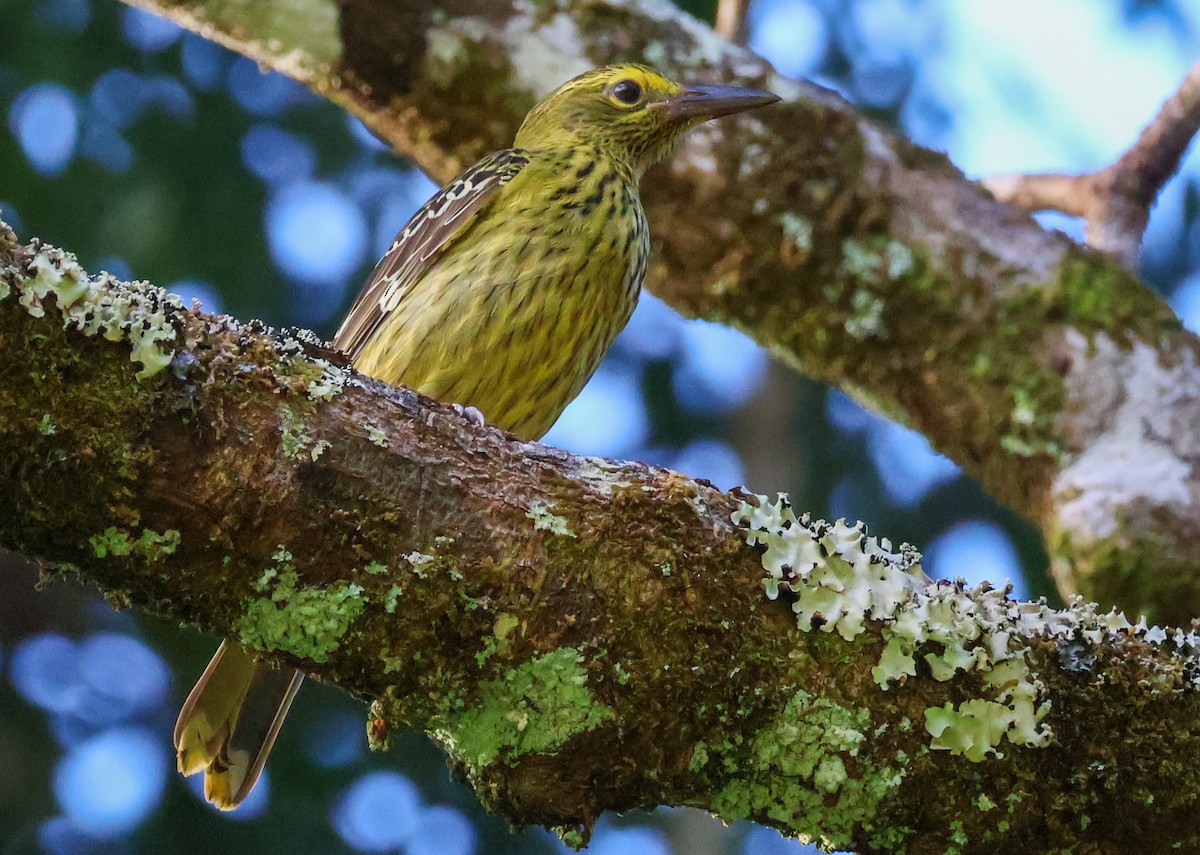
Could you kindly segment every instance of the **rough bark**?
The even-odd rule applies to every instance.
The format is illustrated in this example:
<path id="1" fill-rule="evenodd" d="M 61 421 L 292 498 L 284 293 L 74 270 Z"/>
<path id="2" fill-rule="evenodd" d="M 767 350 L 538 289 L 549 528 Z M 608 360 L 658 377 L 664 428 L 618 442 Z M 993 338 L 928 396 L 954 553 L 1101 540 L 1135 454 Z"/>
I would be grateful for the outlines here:
<path id="1" fill-rule="evenodd" d="M 623 58 L 651 62 L 684 79 L 738 81 L 775 90 L 787 103 L 697 132 L 668 165 L 647 176 L 643 189 L 656 246 L 648 287 L 685 314 L 741 327 L 786 363 L 849 391 L 870 406 L 919 430 L 996 496 L 1040 528 L 1047 538 L 1060 588 L 1175 624 L 1200 613 L 1200 482 L 1196 470 L 1200 397 L 1195 341 L 1160 300 L 1116 262 L 1049 232 L 964 178 L 942 155 L 919 148 L 862 116 L 818 86 L 784 79 L 748 50 L 730 45 L 668 3 L 585 0 L 544 4 L 503 0 L 448 4 L 429 0 L 311 0 L 261 3 L 129 0 L 301 81 L 358 116 L 379 135 L 443 181 L 490 149 L 508 144 L 526 109 L 561 80 L 594 65 Z"/>
<path id="2" fill-rule="evenodd" d="M 1192 726 L 1200 710 L 1200 635 L 1138 627 L 1079 603 L 1065 612 L 1012 601 L 985 586 L 926 585 L 911 550 L 865 539 L 862 530 L 797 521 L 784 506 L 745 506 L 744 497 L 647 465 L 578 457 L 477 426 L 449 408 L 349 372 L 318 342 L 188 310 L 156 289 L 86 276 L 68 255 L 35 242 L 23 245 L 0 223 L 0 545 L 94 581 L 109 598 L 225 634 L 373 702 L 375 740 L 399 722 L 427 728 L 487 804 L 516 822 L 557 826 L 578 843 L 601 811 L 671 804 L 705 807 L 730 820 L 746 817 L 859 852 L 1011 852 L 1093 845 L 1102 852 L 1200 850 L 1200 743 Z"/>

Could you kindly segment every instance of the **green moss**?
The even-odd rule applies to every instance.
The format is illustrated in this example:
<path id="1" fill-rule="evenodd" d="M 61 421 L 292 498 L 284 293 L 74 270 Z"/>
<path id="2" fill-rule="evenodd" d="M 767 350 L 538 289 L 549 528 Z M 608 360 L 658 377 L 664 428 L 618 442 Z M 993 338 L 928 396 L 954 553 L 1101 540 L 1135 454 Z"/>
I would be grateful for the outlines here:
<path id="1" fill-rule="evenodd" d="M 588 688 L 588 674 L 579 651 L 563 648 L 534 658 L 481 686 L 471 709 L 445 711 L 434 724 L 434 731 L 446 744 L 451 754 L 474 773 L 500 759 L 511 760 L 528 753 L 553 753 L 575 735 L 595 728 L 614 716 L 611 708 L 594 700 Z"/>
<path id="2" fill-rule="evenodd" d="M 243 614 L 235 627 L 243 645 L 262 650 L 278 650 L 318 662 L 327 662 L 330 653 L 336 650 L 352 623 L 363 611 L 366 605 L 362 587 L 356 584 L 340 582 L 324 587 L 299 587 L 297 574 L 291 563 L 291 554 L 281 547 L 273 557 L 279 564 L 265 569 L 256 586 L 261 591 L 271 590 L 268 596 L 247 599 Z"/>
<path id="3" fill-rule="evenodd" d="M 342 49 L 336 4 L 330 0 L 209 0 L 204 6 L 204 16 L 207 23 L 228 31 L 253 33 L 274 52 L 293 56 L 302 66 L 315 67 L 332 63 L 339 59 Z"/>
<path id="4" fill-rule="evenodd" d="M 1045 293 L 1044 299 L 1058 297 L 1068 313 L 1067 321 L 1086 329 L 1128 329 L 1139 334 L 1144 340 L 1155 341 L 1161 332 L 1180 329 L 1180 321 L 1166 303 L 1156 298 L 1141 285 L 1135 276 L 1110 259 L 1079 249 L 1068 254 Z"/>
<path id="5" fill-rule="evenodd" d="M 143 529 L 142 534 L 136 539 L 130 538 L 127 532 L 116 527 L 109 527 L 103 532 L 90 536 L 89 541 L 97 558 L 135 556 L 143 558 L 148 564 L 174 553 L 181 541 L 181 534 L 178 530 L 170 529 L 160 534 L 150 529 Z"/>
<path id="6" fill-rule="evenodd" d="M 775 719 L 752 737 L 748 753 L 743 746 L 716 746 L 698 743 L 692 759 L 692 770 L 711 769 L 714 775 L 732 774 L 712 801 L 717 813 L 727 821 L 746 818 L 767 819 L 796 835 L 814 836 L 825 849 L 850 848 L 852 832 L 863 826 L 868 828 L 880 802 L 898 790 L 905 773 L 901 766 L 875 768 L 860 754 L 871 718 L 868 709 L 853 710 L 799 690 Z M 891 828 L 892 845 L 898 845 L 906 834 Z"/>

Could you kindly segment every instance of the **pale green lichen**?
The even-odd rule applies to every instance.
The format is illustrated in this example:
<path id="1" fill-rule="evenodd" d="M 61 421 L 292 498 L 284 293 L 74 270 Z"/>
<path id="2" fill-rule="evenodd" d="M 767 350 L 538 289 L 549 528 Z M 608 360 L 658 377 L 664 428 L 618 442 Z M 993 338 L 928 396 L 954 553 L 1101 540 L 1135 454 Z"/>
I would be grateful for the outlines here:
<path id="1" fill-rule="evenodd" d="M 433 731 L 447 746 L 452 755 L 474 773 L 500 759 L 511 761 L 527 753 L 553 753 L 575 735 L 594 729 L 612 718 L 613 710 L 593 698 L 588 686 L 588 674 L 582 654 L 572 648 L 562 648 L 534 658 L 481 686 L 472 705 L 467 709 L 449 709 L 434 722 Z"/>
<path id="2" fill-rule="evenodd" d="M 779 217 L 779 222 L 783 232 L 785 252 L 784 256 L 795 264 L 799 264 L 808 259 L 812 251 L 813 245 L 813 227 L 811 221 L 795 213 L 789 211 L 782 213 Z"/>
<path id="3" fill-rule="evenodd" d="M 330 654 L 338 648 L 344 635 L 366 606 L 362 585 L 340 582 L 325 587 L 301 587 L 289 552 L 281 545 L 272 557 L 276 564 L 265 569 L 255 586 L 261 592 L 269 592 L 269 596 L 248 598 L 244 606 L 244 612 L 235 626 L 243 645 L 262 650 L 278 650 L 318 662 L 326 662 Z"/>
<path id="4" fill-rule="evenodd" d="M 403 593 L 403 589 L 397 585 L 392 585 L 389 589 L 385 596 L 384 603 L 385 611 L 389 614 L 394 614 L 398 605 L 399 600 Z"/>
<path id="5" fill-rule="evenodd" d="M 554 504 L 541 499 L 535 499 L 530 506 L 525 516 L 534 521 L 534 530 L 543 530 L 563 536 L 576 537 L 575 533 L 571 530 L 565 517 L 551 513 Z"/>
<path id="6" fill-rule="evenodd" d="M 853 830 L 871 821 L 881 801 L 897 791 L 906 773 L 902 765 L 874 768 L 859 753 L 867 738 L 871 715 L 867 709 L 851 709 L 801 690 L 795 693 L 778 716 L 754 734 L 749 745 L 697 743 L 689 767 L 698 772 L 711 765 L 734 775 L 715 797 L 713 808 L 724 819 L 767 818 L 805 840 L 816 840 L 826 849 L 848 848 Z"/>
<path id="7" fill-rule="evenodd" d="M 369 575 L 382 575 L 387 573 L 388 569 L 387 565 L 382 564 L 376 561 L 372 561 L 363 567 L 363 572 Z"/>
<path id="8" fill-rule="evenodd" d="M 414 574 L 420 579 L 424 580 L 429 578 L 428 574 L 425 569 L 426 566 L 436 561 L 436 556 L 419 552 L 420 551 L 412 551 L 404 556 L 411 566 Z"/>
<path id="9" fill-rule="evenodd" d="M 170 364 L 175 351 L 168 346 L 178 341 L 183 305 L 179 298 L 145 283 L 122 283 L 107 273 L 91 278 L 77 263 L 73 254 L 34 242 L 30 245 L 39 249 L 26 266 L 33 275 L 11 281 L 16 288 L 19 303 L 31 316 L 39 318 L 46 316 L 46 298 L 53 296 L 55 306 L 62 317 L 64 326 L 91 336 L 100 335 L 111 341 L 127 340 L 131 346 L 131 360 L 142 365 L 136 374 L 138 379 L 145 379 L 157 373 Z M 12 290 L 6 287 L 0 299 L 9 297 Z"/>
<path id="10" fill-rule="evenodd" d="M 1000 437 L 1001 448 L 1010 455 L 1027 458 L 1045 454 L 1057 460 L 1064 460 L 1064 453 L 1060 444 L 1046 437 L 1052 436 L 1054 432 L 1046 422 L 1050 416 L 1039 416 L 1033 392 L 1017 386 L 1012 391 L 1013 403 L 1009 417 L 1010 429 Z M 1059 408 L 1055 408 L 1053 412 L 1057 414 Z"/>
<path id="11" fill-rule="evenodd" d="M 387 434 L 382 430 L 372 425 L 367 427 L 367 435 L 369 440 L 374 444 L 382 448 L 387 448 L 389 445 L 389 440 Z"/>
<path id="12" fill-rule="evenodd" d="M 767 572 L 764 585 L 770 598 L 790 591 L 800 630 L 834 632 L 850 642 L 866 632 L 865 621 L 876 622 L 884 647 L 871 675 L 885 691 L 893 682 L 916 675 L 918 654 L 934 680 L 950 683 L 962 673 L 975 675 L 984 688 L 984 696 L 943 704 L 923 711 L 931 749 L 946 750 L 978 763 L 998 751 L 1004 741 L 1024 747 L 1045 747 L 1054 737 L 1045 720 L 1051 706 L 1028 657 L 1037 642 L 1079 638 L 1093 645 L 1131 636 L 1161 647 L 1173 666 L 1163 686 L 1200 688 L 1200 670 L 1195 667 L 1200 635 L 1192 630 L 1148 627 L 1143 619 L 1133 626 L 1115 610 L 1100 615 L 1096 606 L 1076 597 L 1065 610 L 1050 609 L 1044 601 L 1028 603 L 1010 600 L 1011 584 L 997 589 L 986 583 L 970 588 L 963 582 L 930 582 L 919 569 L 920 556 L 906 544 L 895 554 L 889 542 L 868 537 L 864 526 L 797 518 L 783 495 L 773 504 L 761 495 L 735 512 L 733 520 L 749 528 L 748 543 L 765 547 L 761 560 Z"/>
<path id="13" fill-rule="evenodd" d="M 321 402 L 330 400 L 340 394 L 350 380 L 351 372 L 349 368 L 334 365 L 325 359 L 317 358 L 313 362 L 323 370 L 319 378 L 310 381 L 306 388 L 306 393 L 310 400 Z"/>
<path id="14" fill-rule="evenodd" d="M 748 543 L 766 547 L 761 560 L 768 574 L 763 582 L 769 597 L 791 591 L 800 629 L 808 631 L 817 626 L 850 641 L 864 633 L 866 620 L 879 621 L 885 645 L 871 674 L 881 689 L 916 672 L 916 655 L 919 651 L 935 681 L 950 681 L 960 672 L 979 673 L 991 697 L 970 699 L 956 706 L 949 702 L 924 714 L 932 748 L 952 751 L 978 763 L 1004 741 L 1037 748 L 1049 744 L 1053 735 L 1043 721 L 1050 708 L 1049 701 L 1038 703 L 1043 684 L 1032 675 L 1026 658 L 1031 640 L 1058 616 L 1043 604 L 1023 604 L 1007 599 L 1008 590 L 983 585 L 968 590 L 963 583 L 929 583 L 920 568 L 920 555 L 908 544 L 893 553 L 891 543 L 867 536 L 865 526 L 797 518 L 783 495 L 773 504 L 761 495 L 756 504 L 744 503 L 732 518 L 749 529 Z"/>
<path id="15" fill-rule="evenodd" d="M 842 253 L 840 268 L 843 273 L 870 285 L 877 285 L 902 278 L 914 270 L 916 260 L 913 250 L 894 239 L 880 236 L 864 240 L 852 238 L 844 239 L 841 247 Z"/>
<path id="16" fill-rule="evenodd" d="M 298 461 L 302 460 L 315 462 L 331 445 L 328 441 L 316 439 L 309 431 L 305 420 L 288 405 L 284 404 L 280 408 L 280 418 L 281 450 L 286 458 Z"/>
<path id="17" fill-rule="evenodd" d="M 40 434 L 44 436 L 51 436 L 57 433 L 57 427 L 52 421 L 49 413 L 44 413 L 37 425 L 37 429 Z"/>
<path id="18" fill-rule="evenodd" d="M 127 532 L 116 527 L 109 527 L 104 532 L 90 536 L 89 541 L 97 558 L 134 556 L 142 558 L 148 563 L 159 560 L 165 556 L 173 554 L 181 543 L 181 533 L 177 530 L 169 529 L 161 533 L 145 528 L 137 539 L 131 538 Z"/>
<path id="19" fill-rule="evenodd" d="M 845 319 L 844 326 L 849 335 L 861 341 L 874 338 L 879 339 L 886 339 L 888 335 L 887 327 L 883 320 L 884 303 L 883 299 L 865 290 L 860 289 L 854 292 L 851 299 L 852 314 Z"/>

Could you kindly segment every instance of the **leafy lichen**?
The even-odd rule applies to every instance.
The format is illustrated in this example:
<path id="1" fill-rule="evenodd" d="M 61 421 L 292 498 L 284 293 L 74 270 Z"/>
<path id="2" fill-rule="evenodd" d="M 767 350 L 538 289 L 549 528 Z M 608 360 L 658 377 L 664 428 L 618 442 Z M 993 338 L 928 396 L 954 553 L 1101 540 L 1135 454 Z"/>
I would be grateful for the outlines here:
<path id="1" fill-rule="evenodd" d="M 447 746 L 451 754 L 475 772 L 501 759 L 511 760 L 529 753 L 553 753 L 575 735 L 591 730 L 613 717 L 613 710 L 593 698 L 588 686 L 588 673 L 582 655 L 572 648 L 562 648 L 533 658 L 480 687 L 474 703 L 465 711 L 449 706 L 434 724 L 434 732 Z"/>
<path id="2" fill-rule="evenodd" d="M 136 556 L 142 558 L 148 563 L 156 561 L 167 555 L 173 554 L 181 542 L 181 533 L 177 530 L 169 529 L 161 533 L 146 528 L 138 538 L 131 538 L 127 532 L 116 527 L 109 527 L 103 532 L 90 536 L 89 541 L 97 558 Z"/>
<path id="3" fill-rule="evenodd" d="M 571 530 L 565 517 L 552 513 L 554 505 L 541 499 L 535 499 L 531 504 L 525 516 L 534 521 L 534 529 L 541 530 L 564 536 L 575 537 L 575 533 Z"/>
<path id="4" fill-rule="evenodd" d="M 265 569 L 256 585 L 259 591 L 269 592 L 267 596 L 249 598 L 236 626 L 242 645 L 263 650 L 278 650 L 321 663 L 328 661 L 329 654 L 336 650 L 355 619 L 360 616 L 366 605 L 362 585 L 340 582 L 325 587 L 301 587 L 289 553 L 281 546 L 273 556 L 277 564 Z"/>
<path id="5" fill-rule="evenodd" d="M 76 329 L 87 335 L 100 335 L 111 341 L 127 340 L 131 346 L 131 360 L 141 364 L 137 379 L 145 379 L 157 373 L 170 364 L 175 351 L 171 347 L 179 338 L 179 317 L 184 308 L 178 297 L 144 283 L 123 283 L 108 274 L 92 278 L 79 266 L 73 255 L 57 248 L 39 245 L 36 241 L 31 245 L 39 249 L 25 265 L 30 275 L 10 278 L 3 297 L 8 297 L 15 289 L 19 303 L 32 317 L 45 317 L 49 297 L 62 317 L 64 327 Z"/>
<path id="6" fill-rule="evenodd" d="M 796 692 L 777 716 L 753 736 L 748 751 L 741 745 L 698 745 L 691 762 L 694 771 L 711 765 L 733 775 L 716 796 L 713 806 L 723 819 L 765 818 L 806 839 L 815 836 L 826 850 L 850 847 L 852 832 L 873 818 L 880 802 L 898 789 L 906 773 L 901 763 L 875 768 L 859 753 L 866 739 L 871 716 L 867 709 L 851 709 L 801 690 Z"/>
<path id="7" fill-rule="evenodd" d="M 992 696 L 943 705 L 925 712 L 931 748 L 947 750 L 979 763 L 1004 741 L 1035 748 L 1050 744 L 1052 734 L 1043 721 L 1050 709 L 1049 702 L 1038 703 L 1043 684 L 1032 674 L 1026 658 L 1031 640 L 1054 617 L 1044 602 L 1031 609 L 1007 598 L 1008 589 L 993 589 L 985 585 L 969 590 L 963 584 L 929 583 L 920 568 L 920 555 L 906 544 L 894 554 L 888 541 L 868 537 L 864 525 L 831 524 L 795 516 L 784 496 L 774 504 L 759 496 L 756 504 L 744 503 L 733 519 L 749 527 L 748 543 L 766 546 L 762 561 L 767 573 L 764 584 L 771 599 L 785 589 L 795 596 L 793 606 L 801 630 L 835 632 L 848 642 L 866 632 L 866 620 L 881 621 L 885 646 L 871 674 L 882 690 L 903 677 L 916 675 L 916 655 L 920 652 L 935 681 L 950 682 L 961 672 L 979 674 Z"/>

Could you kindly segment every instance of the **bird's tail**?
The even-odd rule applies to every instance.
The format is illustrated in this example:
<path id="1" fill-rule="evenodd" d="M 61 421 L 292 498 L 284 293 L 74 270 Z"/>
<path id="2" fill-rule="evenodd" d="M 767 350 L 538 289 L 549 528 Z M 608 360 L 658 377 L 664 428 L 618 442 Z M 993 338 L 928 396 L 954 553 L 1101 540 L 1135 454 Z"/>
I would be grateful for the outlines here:
<path id="1" fill-rule="evenodd" d="M 202 771 L 205 775 L 205 798 L 220 809 L 231 810 L 237 807 L 250 792 L 258 778 L 303 677 L 301 672 L 260 663 L 244 648 L 236 643 L 223 642 L 184 704 L 173 732 L 179 770 L 186 776 Z"/>

